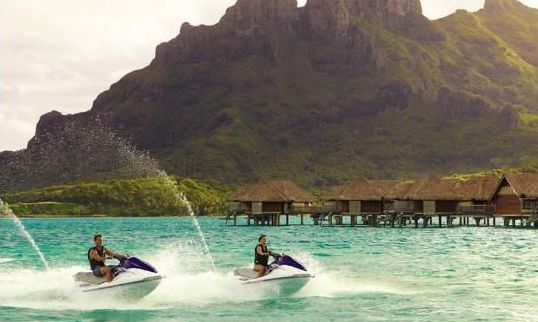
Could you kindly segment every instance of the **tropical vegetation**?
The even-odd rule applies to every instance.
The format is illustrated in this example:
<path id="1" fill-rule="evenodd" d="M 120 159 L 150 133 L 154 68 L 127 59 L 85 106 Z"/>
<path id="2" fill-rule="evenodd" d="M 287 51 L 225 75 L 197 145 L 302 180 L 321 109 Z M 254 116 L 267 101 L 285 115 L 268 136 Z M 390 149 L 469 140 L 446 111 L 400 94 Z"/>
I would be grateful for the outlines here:
<path id="1" fill-rule="evenodd" d="M 49 215 L 92 216 L 96 215 L 111 216 L 177 216 L 190 214 L 185 200 L 188 200 L 195 215 L 206 215 L 221 214 L 225 211 L 227 187 L 216 182 L 195 180 L 175 177 L 170 179 L 163 177 L 153 178 L 120 180 L 52 186 L 48 187 L 4 194 L 1 197 L 17 215 Z"/>

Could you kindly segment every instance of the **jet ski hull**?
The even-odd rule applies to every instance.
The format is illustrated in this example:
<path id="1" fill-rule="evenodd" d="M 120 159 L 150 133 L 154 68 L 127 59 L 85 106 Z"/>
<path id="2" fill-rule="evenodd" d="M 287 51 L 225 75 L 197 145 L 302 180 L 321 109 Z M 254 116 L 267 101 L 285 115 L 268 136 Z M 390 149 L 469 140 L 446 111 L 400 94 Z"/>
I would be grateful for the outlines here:
<path id="1" fill-rule="evenodd" d="M 87 294 L 118 298 L 122 299 L 135 300 L 140 299 L 148 295 L 158 287 L 163 277 L 157 273 L 157 270 L 149 264 L 134 257 L 119 257 L 120 265 L 113 269 L 113 276 L 115 276 L 111 282 L 107 282 L 103 277 L 96 277 L 90 272 L 80 272 L 74 275 L 77 286 L 83 294 Z"/>
<path id="2" fill-rule="evenodd" d="M 83 293 L 95 295 L 96 294 L 128 300 L 138 300 L 144 298 L 156 289 L 162 280 L 162 276 L 158 275 L 157 276 L 147 277 L 142 279 L 119 282 L 113 281 L 109 283 L 104 283 L 97 285 L 88 285 L 80 287 Z"/>
<path id="3" fill-rule="evenodd" d="M 282 277 L 273 278 L 265 279 L 261 278 L 250 280 L 242 281 L 243 284 L 248 285 L 270 285 L 278 288 L 278 292 L 282 295 L 289 295 L 297 292 L 305 286 L 315 276 L 308 274 L 302 274 L 302 275 Z"/>
<path id="4" fill-rule="evenodd" d="M 287 261 L 294 266 L 284 264 L 274 263 L 268 268 L 269 272 L 264 276 L 258 278 L 256 272 L 251 269 L 245 268 L 239 268 L 234 271 L 234 275 L 238 278 L 240 282 L 246 285 L 270 285 L 278 287 L 278 292 L 283 295 L 287 295 L 295 293 L 305 286 L 314 276 L 313 274 L 308 271 L 302 265 L 298 263 L 290 257 L 287 257 Z"/>

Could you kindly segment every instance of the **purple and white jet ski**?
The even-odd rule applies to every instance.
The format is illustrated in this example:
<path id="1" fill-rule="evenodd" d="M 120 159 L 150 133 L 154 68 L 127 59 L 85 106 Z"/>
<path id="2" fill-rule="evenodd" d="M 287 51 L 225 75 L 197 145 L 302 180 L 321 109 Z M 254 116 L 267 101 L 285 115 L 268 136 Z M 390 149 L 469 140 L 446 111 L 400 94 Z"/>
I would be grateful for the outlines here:
<path id="1" fill-rule="evenodd" d="M 129 299 L 140 299 L 146 296 L 157 288 L 163 278 L 152 265 L 135 257 L 118 257 L 120 264 L 114 269 L 112 273 L 114 277 L 112 281 L 107 283 L 104 277 L 96 277 L 90 272 L 80 272 L 74 275 L 75 282 L 82 292 L 86 293 L 95 294 L 107 293 L 113 296 Z"/>
<path id="2" fill-rule="evenodd" d="M 234 275 L 244 284 L 251 284 L 249 285 L 262 284 L 266 285 L 270 284 L 279 286 L 281 293 L 289 294 L 297 292 L 311 280 L 315 275 L 309 272 L 306 267 L 291 257 L 286 255 L 284 255 L 277 258 L 267 267 L 267 271 L 264 276 L 257 278 L 257 273 L 251 268 L 240 268 L 234 270 Z"/>

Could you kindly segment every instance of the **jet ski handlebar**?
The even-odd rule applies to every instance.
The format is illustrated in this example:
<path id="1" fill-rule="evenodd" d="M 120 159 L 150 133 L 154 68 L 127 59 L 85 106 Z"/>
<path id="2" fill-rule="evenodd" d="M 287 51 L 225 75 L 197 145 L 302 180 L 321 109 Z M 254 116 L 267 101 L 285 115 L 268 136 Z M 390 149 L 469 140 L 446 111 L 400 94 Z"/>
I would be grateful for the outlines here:
<path id="1" fill-rule="evenodd" d="M 282 253 L 283 254 L 277 253 L 271 253 L 271 256 L 277 260 L 282 257 L 285 256 L 286 256 L 286 255 Z"/>
<path id="2" fill-rule="evenodd" d="M 307 271 L 307 269 L 300 263 L 291 257 L 285 254 L 281 254 L 281 257 L 275 258 L 275 261 L 271 264 L 274 265 L 284 265 L 291 266 L 297 268 L 301 270 Z"/>

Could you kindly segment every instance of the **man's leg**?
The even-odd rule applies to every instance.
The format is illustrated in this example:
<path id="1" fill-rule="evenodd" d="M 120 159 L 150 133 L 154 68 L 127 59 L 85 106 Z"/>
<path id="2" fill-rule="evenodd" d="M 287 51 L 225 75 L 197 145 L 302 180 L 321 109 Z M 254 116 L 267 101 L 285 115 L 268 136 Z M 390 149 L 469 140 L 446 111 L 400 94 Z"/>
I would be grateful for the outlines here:
<path id="1" fill-rule="evenodd" d="M 258 278 L 263 277 L 266 273 L 266 268 L 264 267 L 262 267 L 258 273 Z"/>
<path id="2" fill-rule="evenodd" d="M 101 275 L 105 278 L 107 282 L 111 282 L 112 280 L 111 268 L 108 266 L 102 266 L 104 267 L 100 267 L 101 273 Z"/>
<path id="3" fill-rule="evenodd" d="M 257 278 L 262 277 L 265 275 L 266 269 L 263 265 L 256 264 L 254 268 L 254 269 L 258 274 L 257 273 Z"/>

